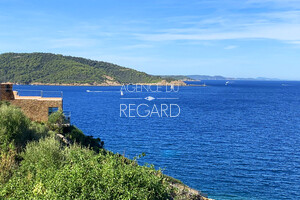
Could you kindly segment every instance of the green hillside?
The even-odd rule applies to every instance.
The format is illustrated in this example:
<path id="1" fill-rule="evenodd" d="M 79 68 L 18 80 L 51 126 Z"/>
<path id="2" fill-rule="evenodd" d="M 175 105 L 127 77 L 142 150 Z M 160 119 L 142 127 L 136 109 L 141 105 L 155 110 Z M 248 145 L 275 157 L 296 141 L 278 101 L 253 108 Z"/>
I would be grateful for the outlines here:
<path id="1" fill-rule="evenodd" d="M 48 53 L 5 53 L 0 55 L 0 82 L 10 82 L 26 84 L 35 83 L 45 83 L 68 84 L 78 83 L 79 84 L 101 84 L 105 83 L 110 84 L 135 83 L 153 83 L 161 81 L 163 79 L 158 76 L 154 76 L 128 68 L 122 67 L 111 63 L 86 59 L 82 58 Z"/>
<path id="2" fill-rule="evenodd" d="M 201 196 L 199 192 L 188 187 L 178 180 L 163 174 L 161 170 L 156 170 L 153 165 L 139 165 L 138 159 L 146 155 L 143 153 L 131 160 L 119 154 L 115 154 L 103 148 L 105 143 L 99 138 L 94 138 L 91 136 L 86 136 L 83 132 L 73 125 L 67 127 L 61 126 L 64 119 L 63 113 L 60 111 L 50 114 L 48 122 L 42 123 L 32 121 L 18 108 L 11 105 L 7 102 L 0 101 L 0 199 L 41 199 L 50 200 L 70 199 L 117 200 L 121 199 L 144 200 L 144 199 L 151 200 L 209 200 Z"/>

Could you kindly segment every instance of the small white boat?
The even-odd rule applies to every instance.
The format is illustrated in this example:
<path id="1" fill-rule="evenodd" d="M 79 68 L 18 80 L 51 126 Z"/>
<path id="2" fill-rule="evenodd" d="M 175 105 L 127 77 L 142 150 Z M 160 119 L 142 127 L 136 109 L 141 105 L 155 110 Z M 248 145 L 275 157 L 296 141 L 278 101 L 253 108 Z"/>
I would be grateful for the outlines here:
<path id="1" fill-rule="evenodd" d="M 123 96 L 124 95 L 122 90 L 121 92 L 121 96 Z"/>
<path id="2" fill-rule="evenodd" d="M 226 81 L 225 85 L 228 85 L 229 83 L 229 81 Z"/>
<path id="3" fill-rule="evenodd" d="M 86 90 L 86 92 L 90 92 L 90 90 Z"/>

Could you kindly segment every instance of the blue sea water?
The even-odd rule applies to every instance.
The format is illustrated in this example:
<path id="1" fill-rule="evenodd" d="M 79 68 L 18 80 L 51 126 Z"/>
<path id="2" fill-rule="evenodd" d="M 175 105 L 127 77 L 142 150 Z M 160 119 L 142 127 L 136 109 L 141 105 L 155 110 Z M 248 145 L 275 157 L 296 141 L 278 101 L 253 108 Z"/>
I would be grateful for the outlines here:
<path id="1" fill-rule="evenodd" d="M 224 81 L 205 81 L 207 87 L 180 87 L 179 93 L 140 93 L 120 95 L 120 87 L 98 87 L 36 86 L 15 86 L 14 89 L 29 90 L 63 91 L 64 99 L 64 109 L 72 112 L 71 122 L 82 130 L 86 134 L 101 138 L 105 143 L 105 148 L 114 152 L 118 152 L 131 158 L 144 152 L 146 156 L 140 159 L 139 163 L 152 163 L 158 168 L 164 169 L 164 173 L 181 180 L 186 184 L 207 194 L 211 198 L 220 200 L 227 199 L 239 200 L 250 199 L 270 200 L 277 199 L 300 199 L 300 82 L 284 81 L 267 82 L 263 81 L 232 81 L 226 86 Z M 120 117 L 120 107 L 122 103 L 129 104 L 137 104 L 146 103 L 151 106 L 163 103 L 170 104 L 179 104 L 181 111 L 178 118 L 160 118 L 154 115 L 150 118 L 132 118 Z M 149 101 L 142 99 L 119 99 L 127 97 L 148 97 L 146 96 L 175 98 Z"/>

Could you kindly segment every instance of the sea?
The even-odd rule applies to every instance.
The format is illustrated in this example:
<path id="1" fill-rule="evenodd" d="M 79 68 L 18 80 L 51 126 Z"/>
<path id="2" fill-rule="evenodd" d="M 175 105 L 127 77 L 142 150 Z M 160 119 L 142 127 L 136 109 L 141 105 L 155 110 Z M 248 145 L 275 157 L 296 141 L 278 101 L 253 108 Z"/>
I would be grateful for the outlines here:
<path id="1" fill-rule="evenodd" d="M 138 87 L 134 92 L 134 84 L 125 89 L 120 86 L 105 87 L 97 86 L 49 86 L 15 85 L 14 89 L 19 90 L 20 95 L 37 90 L 44 90 L 43 95 L 62 95 L 59 91 L 63 92 L 63 109 L 71 112 L 71 123 L 81 129 L 87 135 L 101 138 L 105 143 L 105 148 L 113 152 L 122 154 L 130 158 L 137 157 L 140 165 L 149 163 L 162 170 L 166 174 L 180 180 L 189 186 L 216 200 L 285 200 L 300 199 L 300 82 L 292 81 L 219 81 L 212 80 L 197 82 L 186 82 L 196 86 L 169 88 L 152 88 Z M 138 158 L 142 153 L 146 153 L 145 157 Z M 124 89 L 123 95 L 119 92 Z"/>

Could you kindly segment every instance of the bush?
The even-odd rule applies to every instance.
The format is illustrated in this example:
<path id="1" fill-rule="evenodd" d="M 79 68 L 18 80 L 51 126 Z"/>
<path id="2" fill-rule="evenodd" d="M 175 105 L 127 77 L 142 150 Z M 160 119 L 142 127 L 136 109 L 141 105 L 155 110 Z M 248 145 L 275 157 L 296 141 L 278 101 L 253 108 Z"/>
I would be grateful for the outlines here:
<path id="1" fill-rule="evenodd" d="M 0 107 L 3 105 L 9 106 L 10 104 L 10 102 L 6 101 L 0 101 Z"/>
<path id="2" fill-rule="evenodd" d="M 21 110 L 12 106 L 2 105 L 0 108 L 0 144 L 2 149 L 7 147 L 8 144 L 13 143 L 19 148 L 25 145 L 27 141 L 31 140 L 33 136 L 32 133 L 29 128 L 30 124 L 30 120 L 23 114 Z"/>
<path id="3" fill-rule="evenodd" d="M 41 123 L 37 122 L 31 122 L 29 118 L 27 118 L 20 109 L 13 106 L 8 106 L 5 104 L 0 105 L 0 147 L 3 151 L 7 148 L 8 144 L 12 143 L 16 146 L 18 151 L 23 147 L 24 147 L 27 142 L 33 140 L 38 140 L 43 137 L 49 136 L 51 133 L 48 127 Z"/>
<path id="4" fill-rule="evenodd" d="M 39 140 L 41 138 L 51 135 L 51 132 L 48 127 L 43 124 L 39 122 L 36 122 L 32 121 L 29 128 L 33 134 L 34 138 L 34 140 Z"/>
<path id="5" fill-rule="evenodd" d="M 53 131 L 55 131 L 59 133 L 62 133 L 64 121 L 65 121 L 65 117 L 62 110 L 58 110 L 58 111 L 51 114 L 48 118 L 48 123 L 47 123 L 49 128 Z"/>
<path id="6" fill-rule="evenodd" d="M 74 143 L 75 142 L 84 146 L 92 149 L 97 152 L 104 146 L 104 142 L 99 138 L 93 138 L 93 136 L 87 136 L 79 129 L 76 126 L 72 125 L 73 126 L 65 127 L 63 131 L 65 136 L 69 139 Z"/>
<path id="7" fill-rule="evenodd" d="M 18 171 L 3 188 L 0 192 L 0 198 L 17 199 L 114 199 L 168 199 L 170 191 L 164 177 L 160 171 L 156 171 L 153 166 L 149 167 L 136 165 L 135 161 L 127 165 L 124 158 L 114 154 L 101 152 L 98 154 L 93 151 L 75 144 L 69 147 L 60 147 L 59 142 L 52 138 L 46 138 L 39 141 L 28 144 L 25 152 L 23 156 L 24 158 Z"/>
<path id="8" fill-rule="evenodd" d="M 3 184 L 9 180 L 9 179 L 12 175 L 14 171 L 17 167 L 17 153 L 15 149 L 13 144 L 9 144 L 11 145 L 8 145 L 8 149 L 5 151 L 0 151 L 0 184 Z"/>
<path id="9" fill-rule="evenodd" d="M 42 138 L 41 140 L 37 142 L 35 141 L 27 144 L 25 152 L 21 154 L 24 160 L 24 162 L 22 162 L 23 167 L 32 169 L 29 171 L 33 172 L 37 172 L 40 168 L 41 169 L 53 168 L 58 169 L 62 163 L 64 159 L 62 148 L 59 141 L 54 139 L 53 137 L 49 137 L 45 138 Z"/>
<path id="10" fill-rule="evenodd" d="M 157 200 L 162 199 L 169 199 L 171 192 L 170 187 L 166 178 L 161 172 L 156 170 L 153 166 L 139 166 L 135 160 L 130 160 L 118 154 L 114 154 L 102 149 L 103 143 L 100 139 L 96 139 L 90 136 L 85 136 L 76 126 L 65 127 L 63 134 L 72 140 L 73 144 L 68 146 L 61 143 L 55 139 L 55 132 L 51 131 L 43 124 L 35 122 L 31 122 L 19 109 L 11 106 L 0 105 L 0 167 L 0 199 L 134 199 L 153 199 Z M 50 116 L 49 125 L 60 123 L 62 112 L 59 112 Z"/>

